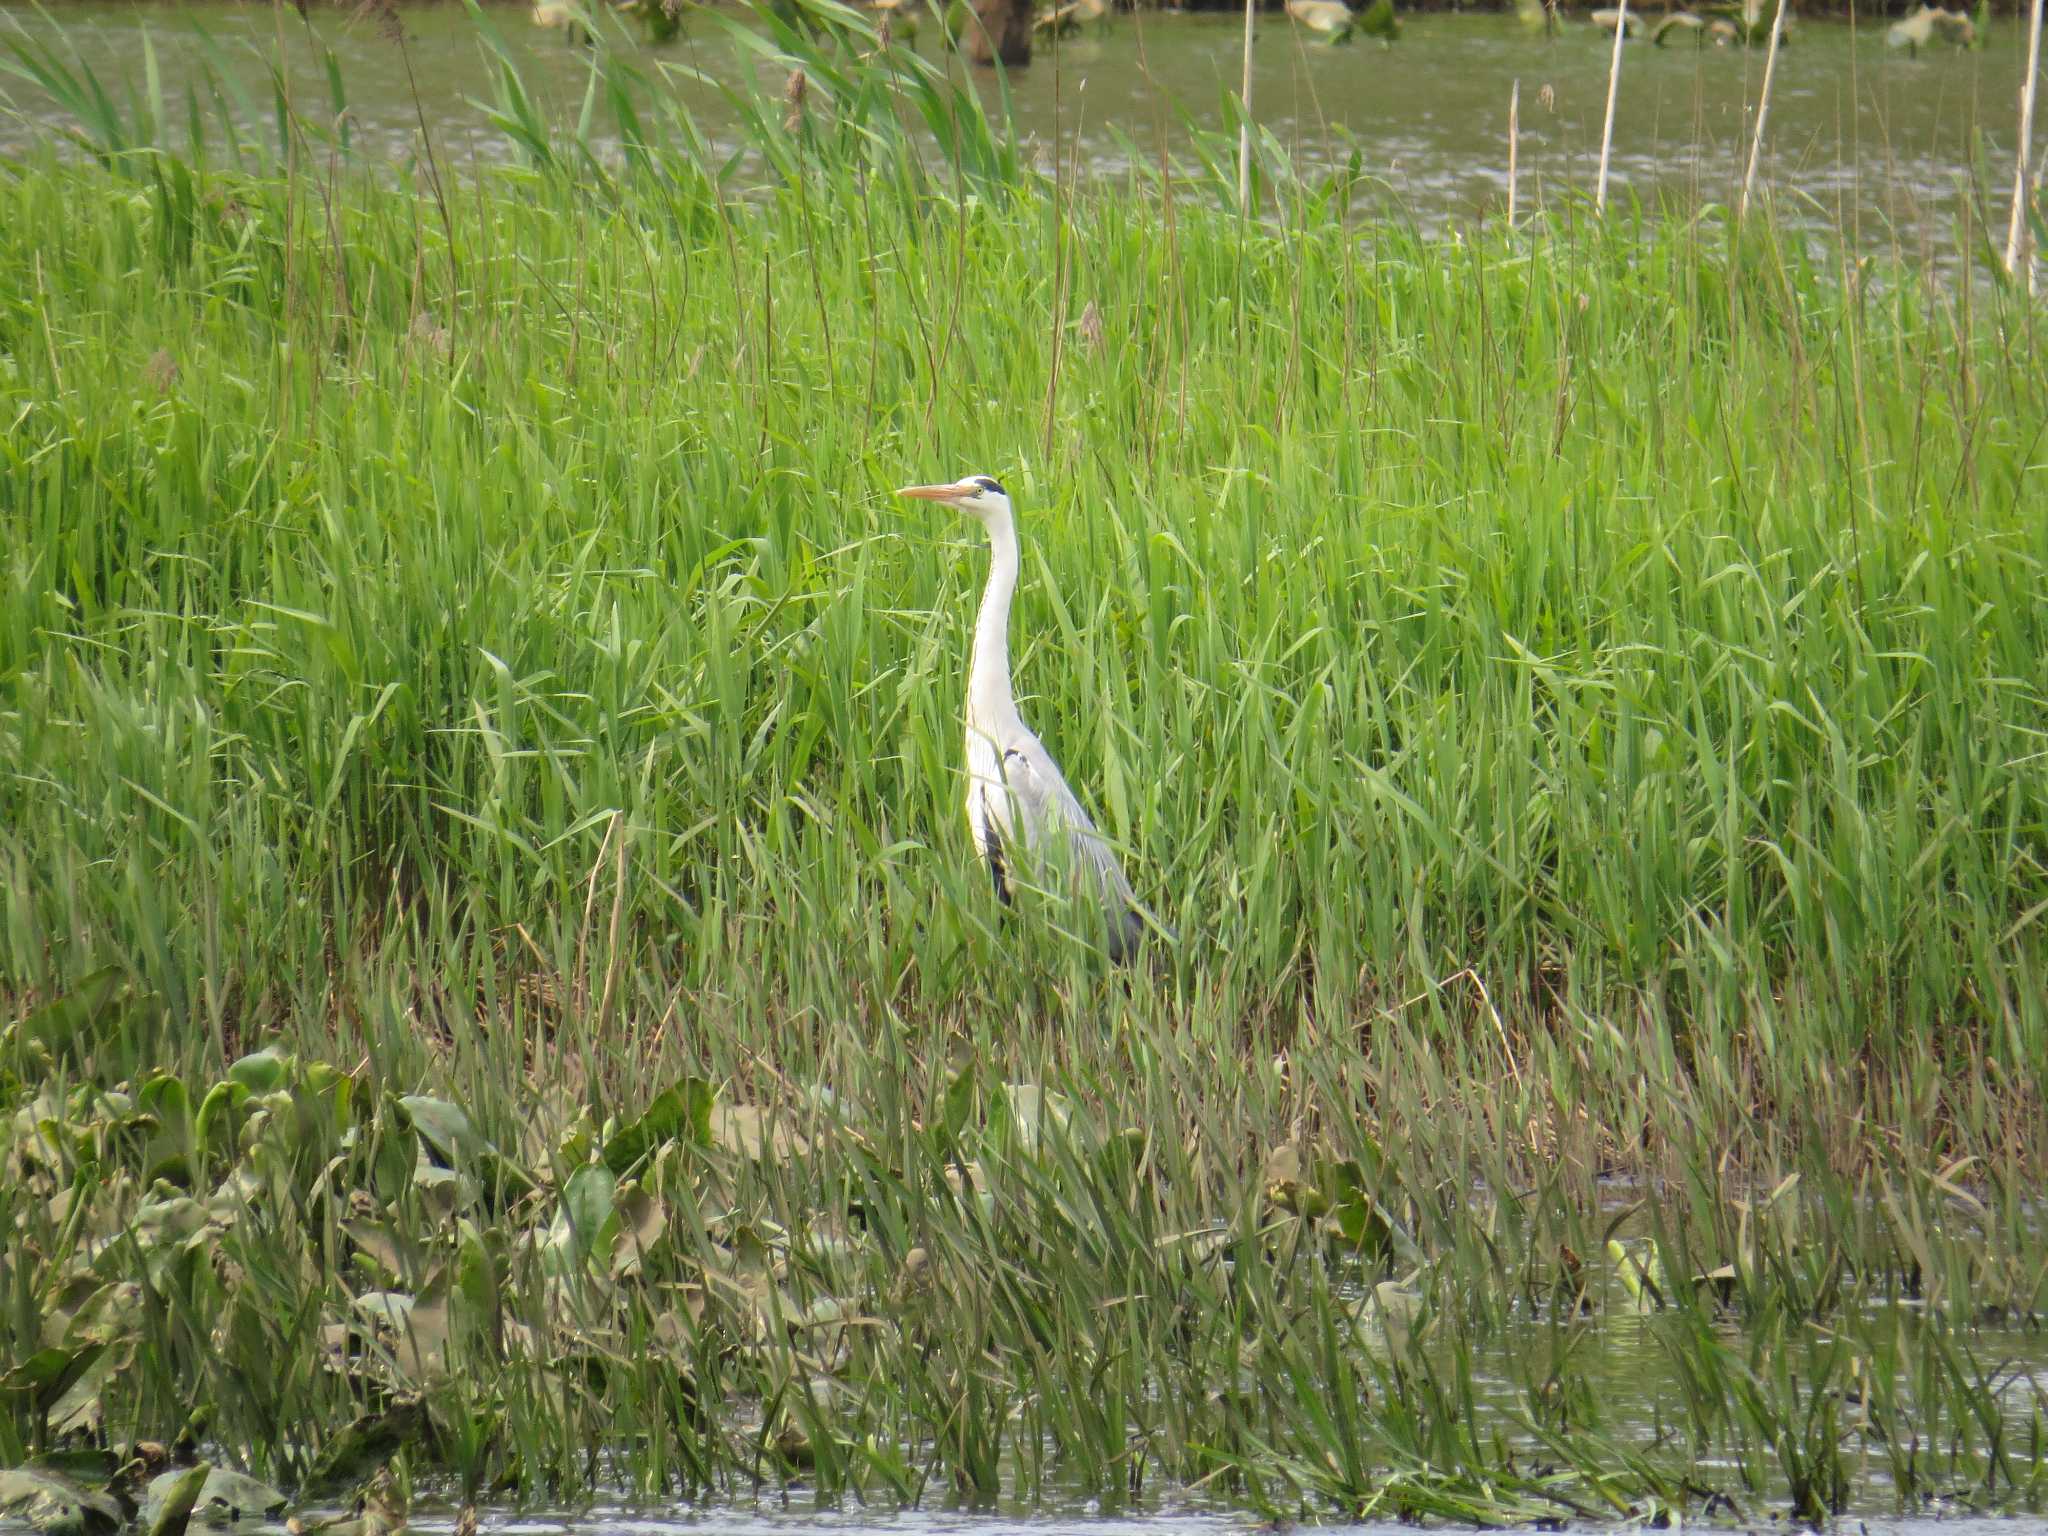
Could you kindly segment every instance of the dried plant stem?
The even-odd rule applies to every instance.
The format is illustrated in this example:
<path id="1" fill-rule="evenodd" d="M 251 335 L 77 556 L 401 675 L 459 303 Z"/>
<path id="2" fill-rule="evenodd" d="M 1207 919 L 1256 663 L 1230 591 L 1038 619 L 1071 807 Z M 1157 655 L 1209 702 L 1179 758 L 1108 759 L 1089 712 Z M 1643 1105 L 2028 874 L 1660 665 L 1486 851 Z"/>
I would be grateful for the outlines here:
<path id="1" fill-rule="evenodd" d="M 2027 65 L 2020 101 L 2015 178 L 2004 263 L 2009 274 L 2016 277 L 2025 263 L 2031 291 L 2033 269 L 2026 215 L 2030 154 L 2042 37 L 2043 0 L 2032 0 L 2027 49 Z"/>
<path id="2" fill-rule="evenodd" d="M 1767 54 L 1751 148 L 1738 206 L 1738 221 L 1746 216 L 1759 167 L 1761 147 L 1765 133 L 1776 61 L 1779 53 L 1786 14 L 1789 8 L 1789 0 L 1778 0 L 1768 44 Z"/>
<path id="3" fill-rule="evenodd" d="M 1628 19 L 1627 0 L 1619 0 L 1606 103 L 1596 186 L 1596 212 L 1604 214 L 1605 208 L 1615 110 L 1623 47 L 1627 33 Z"/>
<path id="4" fill-rule="evenodd" d="M 1249 186 L 1251 151 L 1251 125 L 1253 66 L 1253 46 L 1255 22 L 1255 0 L 1245 0 L 1241 100 L 1245 118 L 1240 128 L 1238 192 L 1241 211 L 1249 212 Z"/>
<path id="5" fill-rule="evenodd" d="M 1519 79 L 1512 83 L 1508 117 L 1508 188 L 1507 219 L 1508 226 L 1512 229 L 1516 221 L 1518 180 L 1518 117 Z"/>

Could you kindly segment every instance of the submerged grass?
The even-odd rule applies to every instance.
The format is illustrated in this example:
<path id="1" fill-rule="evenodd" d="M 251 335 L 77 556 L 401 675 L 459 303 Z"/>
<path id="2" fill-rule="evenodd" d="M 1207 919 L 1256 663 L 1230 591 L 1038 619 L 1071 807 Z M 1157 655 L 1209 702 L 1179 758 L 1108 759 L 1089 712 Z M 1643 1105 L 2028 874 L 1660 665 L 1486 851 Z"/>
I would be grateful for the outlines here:
<path id="1" fill-rule="evenodd" d="M 629 143 L 613 164 L 538 119 L 503 54 L 496 116 L 523 158 L 459 184 L 374 176 L 286 109 L 276 158 L 190 118 L 187 151 L 81 85 L 98 162 L 0 165 L 0 982 L 9 1006 L 0 1452 L 169 1437 L 199 1404 L 194 1440 L 320 1497 L 410 1436 L 409 1474 L 556 1495 L 606 1480 L 707 1494 L 792 1478 L 820 1495 L 1147 1498 L 1164 1482 L 1259 1507 L 1498 1520 L 1719 1508 L 2042 1504 L 2042 1387 L 2001 1353 L 2040 1314 L 2048 1255 L 2031 1174 L 2044 1150 L 2048 366 L 2019 293 L 1828 262 L 1717 218 L 1567 222 L 1439 242 L 1354 215 L 1355 184 L 1296 180 L 1265 145 L 1257 222 L 1237 217 L 1228 159 L 1112 185 L 1041 182 L 957 84 L 774 24 L 806 86 L 749 118 L 764 190 L 744 194 L 667 95 L 597 50 L 591 96 Z M 889 500 L 891 485 L 998 472 L 1021 504 L 1027 552 L 1014 655 L 1028 708 L 1182 944 L 1108 971 L 1036 907 L 999 915 L 960 825 L 959 697 L 980 549 Z M 1595 1368 L 1623 1336 L 1661 1363 L 1648 1409 Z"/>

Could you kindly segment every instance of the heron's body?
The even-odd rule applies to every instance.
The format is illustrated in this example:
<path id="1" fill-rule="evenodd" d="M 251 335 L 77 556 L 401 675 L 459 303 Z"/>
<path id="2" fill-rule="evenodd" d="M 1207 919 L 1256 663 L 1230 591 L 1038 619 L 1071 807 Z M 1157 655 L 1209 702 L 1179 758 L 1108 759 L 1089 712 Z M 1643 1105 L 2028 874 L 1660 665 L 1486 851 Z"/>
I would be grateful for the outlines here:
<path id="1" fill-rule="evenodd" d="M 951 502 L 984 523 L 991 549 L 990 572 L 975 625 L 965 705 L 966 811 L 975 847 L 987 863 L 998 898 L 1011 901 L 1020 852 L 1035 866 L 1065 872 L 1083 898 L 1108 918 L 1107 950 L 1113 959 L 1123 959 L 1145 929 L 1134 895 L 1115 855 L 1067 783 L 1052 755 L 1023 721 L 1014 702 L 1008 652 L 1010 611 L 1020 571 L 1020 554 L 1013 514 L 998 484 L 984 477 L 973 477 L 954 486 L 909 488 L 904 494 Z"/>

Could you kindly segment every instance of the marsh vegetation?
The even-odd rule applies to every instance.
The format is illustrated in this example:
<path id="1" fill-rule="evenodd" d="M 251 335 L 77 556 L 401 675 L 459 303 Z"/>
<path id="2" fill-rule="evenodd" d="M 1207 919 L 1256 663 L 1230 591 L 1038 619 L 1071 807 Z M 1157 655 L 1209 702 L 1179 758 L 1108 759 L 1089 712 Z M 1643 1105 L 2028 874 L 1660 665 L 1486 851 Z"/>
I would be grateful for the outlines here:
<path id="1" fill-rule="evenodd" d="M 1553 216 L 1441 238 L 1354 215 L 1356 169 L 1323 176 L 1256 140 L 1253 218 L 1238 209 L 1233 135 L 1114 182 L 1037 169 L 956 75 L 917 68 L 835 11 L 836 35 L 762 22 L 802 93 L 730 96 L 753 159 L 716 153 L 680 98 L 598 49 L 583 131 L 550 122 L 486 24 L 503 165 L 368 167 L 313 104 L 278 92 L 275 132 L 253 139 L 202 95 L 124 98 L 28 49 L 83 141 L 0 162 L 0 1230 L 0 1455 L 27 1510 L 70 1478 L 78 1530 L 206 1517 L 206 1464 L 386 1530 L 412 1497 L 988 1501 L 1505 1521 L 2038 1509 L 2045 1503 L 2041 1060 L 2048 1059 L 2048 610 L 2040 312 L 1999 270 L 1852 261 L 1715 209 Z M 959 826 L 959 690 L 981 553 L 886 492 L 971 468 L 1000 472 L 1030 531 L 1013 661 L 1032 716 L 1180 942 L 1111 970 L 1043 906 L 1000 912 Z"/>

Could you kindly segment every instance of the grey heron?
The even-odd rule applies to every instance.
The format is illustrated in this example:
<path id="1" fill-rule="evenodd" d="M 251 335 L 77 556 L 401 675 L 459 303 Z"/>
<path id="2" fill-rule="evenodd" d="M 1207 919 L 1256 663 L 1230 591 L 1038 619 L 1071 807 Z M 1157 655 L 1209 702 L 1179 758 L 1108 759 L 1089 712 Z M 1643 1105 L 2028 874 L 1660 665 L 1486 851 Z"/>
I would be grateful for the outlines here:
<path id="1" fill-rule="evenodd" d="M 1009 618 L 1020 569 L 1020 548 L 1011 503 L 998 480 L 974 474 L 954 483 L 903 487 L 898 496 L 947 504 L 982 524 L 991 548 L 990 570 L 975 626 L 965 703 L 966 812 L 977 852 L 987 861 L 998 900 L 1010 903 L 1014 852 L 1063 865 L 1083 898 L 1093 904 L 1107 920 L 1106 950 L 1114 962 L 1129 956 L 1148 924 L 1114 852 L 1100 834 L 1042 741 L 1023 721 L 1014 702 L 1008 647 Z"/>

